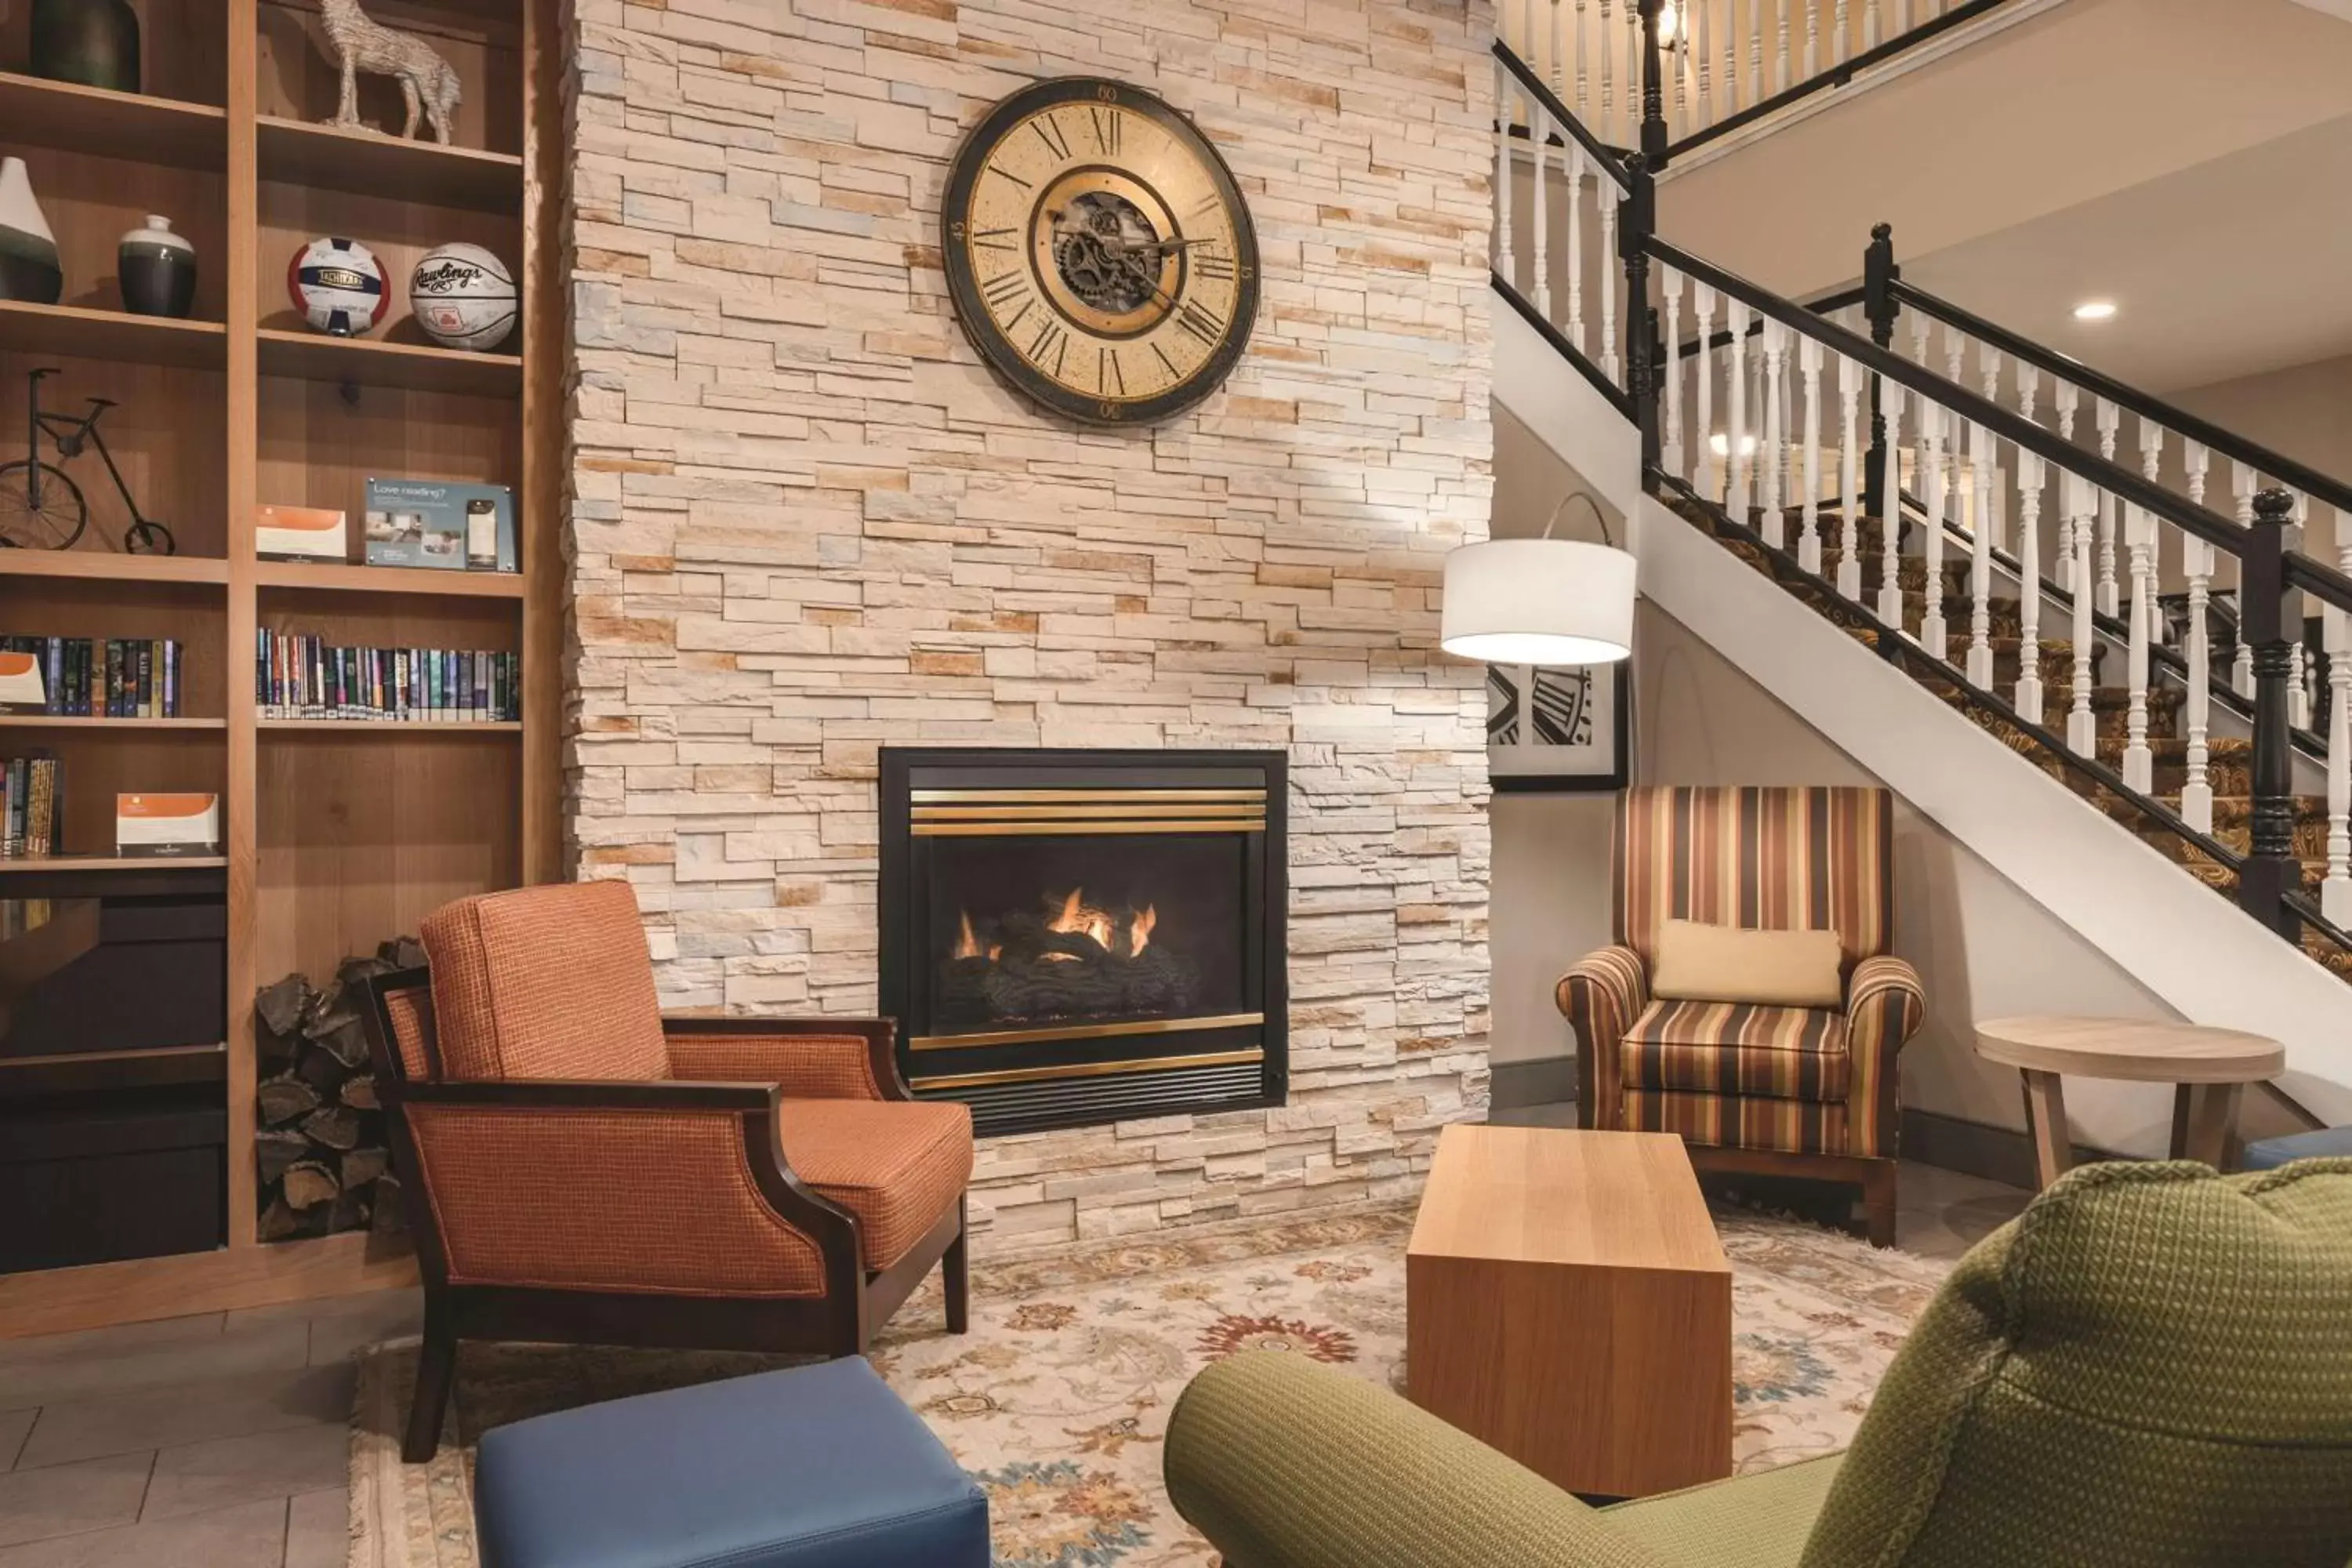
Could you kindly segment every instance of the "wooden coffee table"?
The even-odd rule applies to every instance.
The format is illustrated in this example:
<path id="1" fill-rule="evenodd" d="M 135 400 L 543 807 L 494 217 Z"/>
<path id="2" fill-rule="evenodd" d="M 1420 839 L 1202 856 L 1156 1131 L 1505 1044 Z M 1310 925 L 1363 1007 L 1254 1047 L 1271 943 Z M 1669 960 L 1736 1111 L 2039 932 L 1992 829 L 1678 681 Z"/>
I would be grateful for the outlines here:
<path id="1" fill-rule="evenodd" d="M 2061 1075 L 2176 1084 L 2171 1153 L 2221 1168 L 2229 1162 L 2242 1085 L 2273 1078 L 2285 1069 L 2284 1048 L 2273 1039 L 2237 1031 L 2155 1021 L 2067 1016 L 2020 1016 L 1978 1023 L 1977 1053 L 1985 1059 L 2019 1068 L 2022 1077 L 2028 1122 L 2034 1140 L 2040 1184 L 2046 1187 L 2070 1168 L 2072 1152 Z"/>
<path id="2" fill-rule="evenodd" d="M 1670 1134 L 1452 1125 L 1443 1131 L 1408 1250 L 1407 1391 L 1415 1403 L 1570 1491 L 1615 1497 L 1643 1496 L 1728 1476 L 1732 1462 L 1731 1275 L 1680 1137 Z"/>

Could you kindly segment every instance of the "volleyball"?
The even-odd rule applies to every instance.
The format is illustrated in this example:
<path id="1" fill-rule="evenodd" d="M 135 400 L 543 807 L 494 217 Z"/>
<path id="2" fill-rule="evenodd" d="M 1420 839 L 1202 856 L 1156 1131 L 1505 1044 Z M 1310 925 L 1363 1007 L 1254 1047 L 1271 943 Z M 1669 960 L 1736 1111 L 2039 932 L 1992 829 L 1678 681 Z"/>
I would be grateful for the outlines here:
<path id="1" fill-rule="evenodd" d="M 289 291 L 294 304 L 313 329 L 337 336 L 352 336 L 368 331 L 380 319 L 386 299 L 384 278 L 377 259 L 368 248 L 355 241 L 336 237 L 314 239 L 295 253 L 288 270 Z"/>
<path id="2" fill-rule="evenodd" d="M 502 262 L 486 247 L 456 242 L 432 251 L 418 262 L 410 280 L 411 307 L 417 322 L 430 337 L 445 346 L 476 352 L 496 349 L 511 332 L 517 319 L 518 297 L 514 282 Z"/>

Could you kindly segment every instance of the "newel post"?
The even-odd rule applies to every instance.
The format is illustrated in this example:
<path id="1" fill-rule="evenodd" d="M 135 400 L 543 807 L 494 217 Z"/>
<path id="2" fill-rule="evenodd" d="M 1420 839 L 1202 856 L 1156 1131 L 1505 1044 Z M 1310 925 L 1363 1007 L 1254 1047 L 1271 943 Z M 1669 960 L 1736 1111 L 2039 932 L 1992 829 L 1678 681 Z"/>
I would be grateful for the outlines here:
<path id="1" fill-rule="evenodd" d="M 1626 159 L 1630 187 L 1620 219 L 1617 243 L 1629 286 L 1623 327 L 1627 384 L 1641 437 L 1642 461 L 1645 473 L 1659 467 L 1662 447 L 1660 402 L 1664 381 L 1656 337 L 1657 326 L 1650 301 L 1648 246 L 1655 226 L 1655 180 L 1645 153 L 1635 153 Z M 1654 24 L 1654 8 L 1645 0 L 1645 15 Z"/>
<path id="2" fill-rule="evenodd" d="M 1864 312 L 1874 344 L 1890 352 L 1900 307 L 1893 290 L 1901 275 L 1892 246 L 1891 224 L 1875 224 L 1864 258 Z M 1899 505 L 1890 505 L 1890 491 L 1899 496 L 1899 474 L 1890 466 L 1896 460 L 1889 447 L 1878 377 L 1873 375 L 1870 385 L 1870 447 L 1865 459 L 1864 514 L 1879 518 L 1891 531 L 1899 529 Z"/>
<path id="3" fill-rule="evenodd" d="M 1664 111 L 1664 81 L 1661 41 L 1661 13 L 1665 0 L 1639 0 L 1643 57 L 1642 64 L 1640 150 L 1653 174 L 1666 167 L 1668 160 L 1668 129 Z"/>
<path id="4" fill-rule="evenodd" d="M 2245 910 L 2291 942 L 2300 941 L 2301 920 L 2284 900 L 2300 887 L 2301 868 L 2294 840 L 2295 819 L 2290 739 L 2290 683 L 2292 651 L 2285 605 L 2284 564 L 2294 502 L 2288 490 L 2266 488 L 2254 499 L 2254 516 L 2242 563 L 2242 636 L 2252 655 L 2254 678 L 2252 742 L 2251 845 L 2240 878 L 2240 903 Z"/>

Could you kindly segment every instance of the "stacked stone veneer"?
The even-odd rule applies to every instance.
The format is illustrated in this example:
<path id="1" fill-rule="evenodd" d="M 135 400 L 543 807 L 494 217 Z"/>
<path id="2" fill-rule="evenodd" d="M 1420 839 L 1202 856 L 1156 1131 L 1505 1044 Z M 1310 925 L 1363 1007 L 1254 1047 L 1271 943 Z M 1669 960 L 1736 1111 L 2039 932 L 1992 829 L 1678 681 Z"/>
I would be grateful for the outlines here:
<path id="1" fill-rule="evenodd" d="M 1489 5 L 1377 0 L 1087 5 L 1060 0 L 576 0 L 572 251 L 577 384 L 569 539 L 574 597 L 571 829 L 582 874 L 635 883 L 668 1005 L 758 1013 L 861 1012 L 876 1005 L 876 751 L 882 743 L 1287 747 L 1291 767 L 1291 1102 L 1284 1109 L 992 1141 L 981 1152 L 973 1215 L 998 1236 L 1100 1235 L 1410 1191 L 1444 1122 L 1481 1112 L 1486 1094 L 1488 847 L 1481 673 L 1436 653 L 1441 556 L 1487 531 L 1491 458 L 1486 264 L 1492 158 Z M 987 105 L 1034 77 L 1102 74 L 1150 87 L 1195 117 L 1234 169 L 1258 226 L 1265 293 L 1250 351 L 1223 392 L 1157 429 L 1095 432 L 1043 414 L 993 380 L 961 335 L 944 291 L 936 224 L 948 159 Z"/>

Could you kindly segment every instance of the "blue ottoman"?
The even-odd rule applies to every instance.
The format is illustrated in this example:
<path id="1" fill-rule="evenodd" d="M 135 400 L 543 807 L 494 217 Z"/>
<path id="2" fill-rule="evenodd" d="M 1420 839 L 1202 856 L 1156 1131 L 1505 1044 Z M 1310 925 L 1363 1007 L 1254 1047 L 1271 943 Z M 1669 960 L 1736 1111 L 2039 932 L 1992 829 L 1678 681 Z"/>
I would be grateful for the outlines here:
<path id="1" fill-rule="evenodd" d="M 487 1432 L 480 1443 L 475 1492 L 482 1568 L 990 1568 L 986 1498 L 929 1431 L 857 1356 L 830 1363 L 639 1396 L 519 1422 Z"/>
<path id="2" fill-rule="evenodd" d="M 2352 1125 L 2253 1142 L 2244 1146 L 2242 1167 L 2246 1170 L 2273 1170 L 2294 1161 L 2333 1156 L 2352 1157 Z"/>

